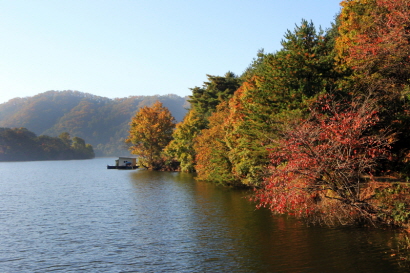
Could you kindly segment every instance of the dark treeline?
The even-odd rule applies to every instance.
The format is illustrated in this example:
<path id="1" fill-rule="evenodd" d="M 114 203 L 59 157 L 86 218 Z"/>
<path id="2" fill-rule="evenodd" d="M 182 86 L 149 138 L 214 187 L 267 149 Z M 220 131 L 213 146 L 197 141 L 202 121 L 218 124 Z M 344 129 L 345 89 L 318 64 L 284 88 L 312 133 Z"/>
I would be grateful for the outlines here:
<path id="1" fill-rule="evenodd" d="M 177 120 L 181 121 L 189 105 L 185 98 L 174 95 L 133 96 L 125 98 L 111 99 L 76 91 L 48 91 L 32 97 L 16 98 L 0 105 L 0 127 L 15 128 L 24 127 L 38 135 L 47 135 L 55 137 L 64 132 L 86 139 L 94 148 L 96 156 L 115 156 L 126 154 L 127 150 L 123 143 L 128 133 L 130 119 L 138 108 L 151 105 L 158 100 L 168 107 Z"/>
<path id="2" fill-rule="evenodd" d="M 59 137 L 52 137 L 45 135 L 36 136 L 36 134 L 24 128 L 0 128 L 0 161 L 23 161 L 46 160 L 59 160 L 82 159 L 90 159 L 95 157 L 93 148 L 90 144 L 86 144 L 82 138 L 76 137 L 71 138 L 67 132 L 62 133 Z"/>
<path id="3" fill-rule="evenodd" d="M 198 179 L 226 185 L 255 188 L 254 200 L 260 206 L 269 208 L 275 213 L 289 213 L 313 222 L 331 225 L 365 223 L 375 224 L 408 225 L 410 217 L 410 189 L 406 182 L 410 176 L 410 84 L 410 2 L 406 0 L 343 0 L 340 14 L 336 16 L 331 28 L 324 30 L 319 29 L 311 22 L 304 20 L 292 30 L 286 31 L 280 51 L 272 53 L 261 51 L 241 76 L 229 72 L 223 76 L 208 75 L 208 80 L 200 87 L 192 88 L 190 99 L 191 107 L 183 121 L 176 125 L 171 140 L 165 148 L 158 144 L 157 138 L 152 139 L 129 136 L 128 140 L 134 147 L 161 147 L 161 153 L 155 151 L 156 156 L 155 165 L 162 159 L 162 164 L 180 171 L 196 172 Z M 379 177 L 402 182 L 398 183 L 379 183 Z M 132 130 L 133 134 L 139 134 L 137 128 L 134 124 Z"/>

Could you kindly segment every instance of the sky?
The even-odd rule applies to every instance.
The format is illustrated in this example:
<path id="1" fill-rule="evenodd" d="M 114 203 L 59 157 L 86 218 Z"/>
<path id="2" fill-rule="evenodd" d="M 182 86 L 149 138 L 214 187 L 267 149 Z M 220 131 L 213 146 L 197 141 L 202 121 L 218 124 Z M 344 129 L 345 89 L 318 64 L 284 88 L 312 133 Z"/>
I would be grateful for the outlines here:
<path id="1" fill-rule="evenodd" d="M 228 70 L 240 76 L 250 64 L 261 48 L 267 53 L 273 53 L 281 48 L 280 43 L 288 29 L 292 30 L 304 19 L 313 22 L 316 27 L 329 28 L 340 8 L 339 0 L 186 0 L 6 0 L 0 0 L 0 104 L 16 97 L 29 97 L 51 90 L 74 90 L 110 98 L 121 98 L 130 96 L 175 94 L 181 96 L 191 95 L 191 88 L 202 85 L 207 79 L 206 75 L 223 76 Z"/>

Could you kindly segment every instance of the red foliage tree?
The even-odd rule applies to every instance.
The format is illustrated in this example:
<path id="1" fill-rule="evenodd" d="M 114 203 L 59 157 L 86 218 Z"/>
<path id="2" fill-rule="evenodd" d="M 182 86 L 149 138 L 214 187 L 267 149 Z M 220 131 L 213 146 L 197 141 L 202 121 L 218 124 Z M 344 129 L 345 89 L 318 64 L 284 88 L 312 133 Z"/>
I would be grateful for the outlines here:
<path id="1" fill-rule="evenodd" d="M 342 224 L 365 218 L 371 219 L 373 209 L 367 201 L 363 189 L 366 184 L 362 176 L 371 173 L 379 160 L 388 158 L 390 145 L 393 140 L 393 136 L 388 130 L 374 129 L 378 122 L 378 117 L 376 109 L 370 99 L 348 103 L 332 103 L 332 97 L 327 95 L 320 98 L 315 106 L 311 108 L 311 114 L 308 119 L 293 125 L 289 128 L 282 138 L 276 141 L 277 147 L 271 150 L 270 156 L 271 164 L 269 168 L 270 175 L 265 181 L 261 188 L 257 189 L 254 200 L 259 202 L 258 207 L 267 207 L 275 213 L 288 213 L 317 220 L 324 221 L 328 224 L 334 223 L 337 218 Z"/>
<path id="2" fill-rule="evenodd" d="M 340 18 L 341 25 L 339 29 L 340 35 L 337 39 L 336 44 L 336 48 L 342 61 L 364 76 L 373 83 L 375 79 L 383 79 L 383 81 L 389 83 L 389 89 L 394 89 L 404 84 L 408 84 L 410 55 L 409 54 L 410 45 L 409 41 L 410 37 L 410 0 L 375 0 L 359 1 L 345 0 L 341 3 L 343 7 Z"/>
<path id="3" fill-rule="evenodd" d="M 408 161 L 410 157 L 410 147 L 409 143 L 410 133 L 408 129 L 410 125 L 410 98 L 409 93 L 410 87 L 409 83 L 410 73 L 410 0 L 345 0 L 340 3 L 343 7 L 340 17 L 339 35 L 336 40 L 335 48 L 338 53 L 339 60 L 344 67 L 351 69 L 353 73 L 350 78 L 359 93 L 370 90 L 377 97 L 380 110 L 379 118 L 386 124 L 390 124 L 399 135 L 398 140 L 394 143 L 392 151 L 396 156 L 396 161 L 391 163 L 391 167 L 404 176 L 408 176 L 410 172 Z"/>

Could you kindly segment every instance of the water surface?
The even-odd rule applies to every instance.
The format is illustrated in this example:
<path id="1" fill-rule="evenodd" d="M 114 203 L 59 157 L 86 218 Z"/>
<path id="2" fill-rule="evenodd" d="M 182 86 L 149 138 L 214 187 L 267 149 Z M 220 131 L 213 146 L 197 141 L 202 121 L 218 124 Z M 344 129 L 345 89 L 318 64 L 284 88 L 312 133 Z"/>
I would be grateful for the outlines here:
<path id="1" fill-rule="evenodd" d="M 394 232 L 387 231 L 346 228 L 333 229 L 307 226 L 299 221 L 285 217 L 272 217 L 268 211 L 255 209 L 253 204 L 245 199 L 246 192 L 194 181 L 191 174 L 160 172 L 152 172 L 144 170 L 107 170 L 105 166 L 112 163 L 114 159 L 101 158 L 90 160 L 25 162 L 0 162 L 0 272 L 215 272 L 407 272 L 407 268 L 401 267 L 397 262 L 397 257 L 392 255 Z"/>

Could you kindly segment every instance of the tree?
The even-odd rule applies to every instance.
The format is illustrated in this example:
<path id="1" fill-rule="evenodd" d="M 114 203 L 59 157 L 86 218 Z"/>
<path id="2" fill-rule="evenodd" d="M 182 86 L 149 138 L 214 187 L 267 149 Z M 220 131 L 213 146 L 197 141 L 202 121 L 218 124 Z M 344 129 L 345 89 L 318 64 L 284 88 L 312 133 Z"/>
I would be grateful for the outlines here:
<path id="1" fill-rule="evenodd" d="M 256 191 L 255 199 L 259 202 L 259 206 L 267 207 L 276 213 L 288 213 L 332 224 L 337 220 L 343 224 L 365 219 L 371 221 L 377 209 L 368 202 L 369 195 L 365 191 L 367 185 L 364 179 L 364 175 L 371 175 L 380 161 L 388 159 L 390 146 L 394 140 L 394 136 L 387 128 L 377 128 L 379 120 L 376 105 L 370 98 L 349 102 L 334 103 L 331 96 L 325 94 L 311 109 L 311 113 L 309 118 L 296 123 L 287 130 L 283 137 L 275 141 L 276 147 L 270 150 L 270 174 L 261 188 Z"/>
<path id="2" fill-rule="evenodd" d="M 268 95 L 275 92 L 273 90 L 269 91 L 263 88 L 259 88 L 263 85 L 263 78 L 255 76 L 242 84 L 233 97 L 229 102 L 229 112 L 224 121 L 224 140 L 227 150 L 225 154 L 218 154 L 222 156 L 219 160 L 216 153 L 213 156 L 213 161 L 219 161 L 228 156 L 230 164 L 230 171 L 235 178 L 245 185 L 251 186 L 255 186 L 261 181 L 269 159 L 266 145 L 269 138 L 275 134 L 273 125 L 270 121 L 273 117 L 277 104 L 268 102 Z"/>
<path id="3" fill-rule="evenodd" d="M 236 92 L 229 102 L 230 114 L 227 119 L 227 127 L 225 140 L 228 147 L 228 156 L 231 163 L 234 176 L 244 184 L 252 186 L 258 185 L 262 180 L 269 161 L 267 149 L 270 145 L 269 138 L 276 138 L 281 130 L 282 125 L 302 114 L 307 108 L 309 101 L 314 99 L 319 94 L 333 89 L 338 75 L 334 70 L 332 53 L 333 37 L 334 33 L 327 34 L 322 31 L 317 31 L 312 23 L 302 20 L 301 25 L 295 27 L 294 31 L 288 31 L 282 43 L 283 49 L 273 54 L 267 54 L 263 57 L 261 51 L 258 55 L 258 59 L 251 70 L 247 71 L 246 80 Z"/>
<path id="4" fill-rule="evenodd" d="M 76 158 L 86 159 L 93 158 L 94 156 L 94 152 L 92 147 L 90 144 L 86 144 L 84 140 L 84 139 L 77 137 L 73 137 L 72 142 L 71 148 Z"/>
<path id="5" fill-rule="evenodd" d="M 65 132 L 61 133 L 58 137 L 66 144 L 64 145 L 71 146 L 72 144 L 72 142 L 70 134 L 68 132 Z"/>
<path id="6" fill-rule="evenodd" d="M 61 159 L 70 159 L 74 158 L 72 154 L 73 154 L 71 150 L 69 145 L 66 143 L 61 138 L 51 137 L 46 135 L 42 135 L 38 137 L 38 140 L 40 147 L 43 152 L 44 159 L 52 160 Z"/>
<path id="7" fill-rule="evenodd" d="M 52 137 L 45 135 L 41 135 L 37 137 L 34 133 L 24 128 L 0 128 L 0 161 L 10 160 L 8 161 L 35 160 L 57 160 L 80 159 L 85 159 L 94 158 L 94 153 L 93 148 L 90 144 L 86 144 L 83 139 L 76 137 L 73 138 L 73 144 L 71 145 L 71 140 L 68 133 L 61 134 L 60 137 Z"/>
<path id="8" fill-rule="evenodd" d="M 180 170 L 186 172 L 194 172 L 196 164 L 195 160 L 196 152 L 193 146 L 197 136 L 200 135 L 202 130 L 208 128 L 208 119 L 211 114 L 216 111 L 217 106 L 225 101 L 229 100 L 240 85 L 241 80 L 232 72 L 227 72 L 224 77 L 208 75 L 208 82 L 204 82 L 203 87 L 198 87 L 192 88 L 192 95 L 190 98 L 191 108 L 185 117 L 182 123 L 179 123 L 173 135 L 173 139 L 166 148 L 165 151 L 166 156 L 173 162 L 179 163 Z"/>
<path id="9" fill-rule="evenodd" d="M 130 125 L 129 135 L 125 142 L 131 144 L 130 149 L 131 153 L 139 156 L 139 164 L 144 167 L 150 169 L 159 169 L 164 165 L 164 160 L 162 157 L 162 151 L 172 139 L 172 134 L 175 127 L 175 120 L 168 109 L 163 106 L 161 102 L 157 101 L 150 107 L 146 106 L 141 108 L 140 109 L 131 120 Z"/>
<path id="10" fill-rule="evenodd" d="M 340 35 L 336 40 L 335 48 L 341 69 L 351 70 L 352 74 L 349 78 L 355 87 L 355 92 L 360 94 L 372 89 L 373 96 L 377 96 L 380 110 L 379 117 L 384 123 L 392 126 L 398 133 L 398 139 L 393 145 L 392 150 L 397 159 L 393 164 L 396 170 L 406 175 L 410 174 L 410 165 L 406 161 L 410 154 L 410 147 L 409 143 L 410 133 L 408 129 L 410 125 L 410 98 L 409 94 L 410 86 L 409 82 L 410 74 L 410 0 L 345 0 L 341 3 L 343 8 L 339 18 L 340 24 L 339 31 Z"/>
<path id="11" fill-rule="evenodd" d="M 196 138 L 201 132 L 201 130 L 205 129 L 208 122 L 194 109 L 191 109 L 187 114 L 182 122 L 177 124 L 176 129 L 173 134 L 173 140 L 169 143 L 165 149 L 165 154 L 172 159 L 180 163 L 180 170 L 184 172 L 194 172 L 196 163 L 195 160 L 195 151 L 193 146 Z"/>
<path id="12" fill-rule="evenodd" d="M 232 165 L 228 157 L 228 149 L 225 138 L 225 132 L 226 126 L 225 122 L 229 114 L 229 110 L 227 102 L 224 102 L 219 105 L 214 113 L 209 117 L 209 129 L 202 130 L 200 135 L 195 140 L 194 148 L 196 155 L 196 169 L 198 173 L 197 179 L 227 185 L 239 185 L 240 181 L 232 174 Z"/>
<path id="13" fill-rule="evenodd" d="M 373 84 L 376 80 L 390 91 L 402 88 L 402 85 L 408 85 L 408 80 L 410 76 L 409 67 L 410 58 L 409 54 L 410 46 L 409 40 L 410 34 L 410 0 L 345 0 L 341 3 L 343 7 L 340 17 L 340 25 L 339 29 L 340 35 L 336 41 L 336 48 L 339 60 L 345 65 L 356 71 L 356 75 L 361 74 L 362 78 Z"/>
<path id="14" fill-rule="evenodd" d="M 216 108 L 221 102 L 226 101 L 231 98 L 234 92 L 239 88 L 241 80 L 232 72 L 227 72 L 224 77 L 218 76 L 207 75 L 209 81 L 204 83 L 203 87 L 198 87 L 192 88 L 192 94 L 189 101 L 193 109 L 194 109 L 205 117 L 209 117 L 210 115 Z"/>
<path id="15" fill-rule="evenodd" d="M 36 160 L 41 159 L 42 155 L 42 151 L 38 144 L 37 137 L 34 133 L 30 131 L 25 128 L 21 127 L 22 128 L 0 128 L 0 160 L 3 161 L 31 160 Z"/>
<path id="16" fill-rule="evenodd" d="M 268 139 L 277 137 L 282 125 L 293 119 L 302 115 L 307 108 L 309 101 L 314 99 L 319 94 L 333 89 L 338 76 L 334 69 L 333 59 L 334 29 L 327 33 L 317 31 L 312 23 L 302 20 L 301 25 L 286 33 L 285 38 L 282 42 L 283 49 L 273 54 L 265 54 L 260 50 L 257 57 L 241 78 L 241 84 L 238 89 L 227 89 L 228 106 L 214 108 L 219 102 L 220 107 L 222 100 L 218 100 L 215 94 L 225 89 L 213 86 L 221 80 L 209 76 L 210 81 L 202 88 L 193 89 L 193 94 L 190 100 L 194 109 L 206 116 L 212 113 L 208 127 L 197 136 L 195 146 L 198 176 L 202 179 L 221 183 L 236 184 L 240 181 L 243 185 L 256 186 L 261 182 L 269 161 L 267 149 L 271 144 Z M 231 95 L 232 90 L 236 91 Z M 228 79 L 227 75 L 224 80 Z"/>

